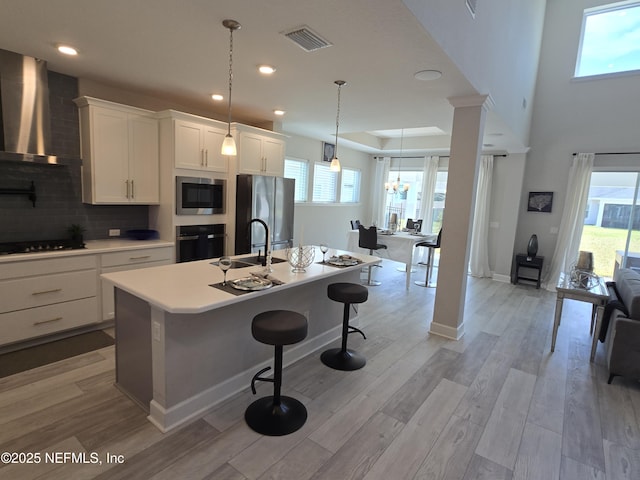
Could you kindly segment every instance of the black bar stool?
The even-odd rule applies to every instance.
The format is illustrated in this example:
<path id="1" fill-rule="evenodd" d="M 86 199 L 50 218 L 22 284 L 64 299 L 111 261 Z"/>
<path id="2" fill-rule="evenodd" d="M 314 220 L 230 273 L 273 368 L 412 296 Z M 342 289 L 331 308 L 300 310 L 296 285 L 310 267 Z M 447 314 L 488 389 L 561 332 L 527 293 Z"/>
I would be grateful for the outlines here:
<path id="1" fill-rule="evenodd" d="M 377 241 L 377 227 L 373 226 L 366 228 L 361 225 L 358 226 L 359 234 L 359 247 L 362 248 L 369 249 L 369 255 L 373 255 L 373 251 L 376 251 L 380 249 L 387 249 L 386 244 L 379 244 Z M 371 280 L 372 271 L 372 267 L 382 267 L 379 265 L 369 265 L 368 270 L 367 281 L 366 285 L 371 286 L 380 286 L 382 282 Z"/>
<path id="2" fill-rule="evenodd" d="M 428 248 L 428 260 L 426 266 L 426 276 L 424 282 L 420 281 L 415 281 L 414 283 L 419 286 L 428 287 L 435 287 L 437 286 L 429 281 L 432 279 L 433 264 L 434 262 L 434 255 L 435 249 L 439 249 L 441 246 L 442 229 L 440 229 L 435 243 L 427 242 L 421 242 L 414 245 L 417 247 L 424 247 Z"/>
<path id="3" fill-rule="evenodd" d="M 347 340 L 348 334 L 356 332 L 361 334 L 365 340 L 366 338 L 365 334 L 359 329 L 349 325 L 349 312 L 351 304 L 364 303 L 368 298 L 368 289 L 361 285 L 350 283 L 336 283 L 328 285 L 327 291 L 329 298 L 334 301 L 344 303 L 342 337 L 342 344 L 341 348 L 335 348 L 324 351 L 321 355 L 321 361 L 326 365 L 337 370 L 350 371 L 362 368 L 366 363 L 366 359 L 361 355 L 354 351 L 347 348 Z"/>
<path id="4" fill-rule="evenodd" d="M 261 313 L 254 317 L 252 324 L 252 335 L 259 342 L 275 346 L 274 365 L 274 374 L 273 379 L 259 376 L 272 368 L 268 366 L 255 374 L 251 382 L 251 388 L 254 395 L 256 394 L 255 381 L 265 381 L 274 383 L 274 392 L 273 396 L 262 397 L 251 404 L 245 412 L 245 420 L 249 427 L 255 431 L 264 435 L 275 436 L 281 436 L 294 432 L 303 426 L 307 418 L 307 410 L 301 402 L 293 398 L 281 395 L 282 375 L 283 346 L 297 343 L 303 340 L 307 335 L 308 326 L 306 317 L 296 312 L 283 310 L 275 310 Z"/>

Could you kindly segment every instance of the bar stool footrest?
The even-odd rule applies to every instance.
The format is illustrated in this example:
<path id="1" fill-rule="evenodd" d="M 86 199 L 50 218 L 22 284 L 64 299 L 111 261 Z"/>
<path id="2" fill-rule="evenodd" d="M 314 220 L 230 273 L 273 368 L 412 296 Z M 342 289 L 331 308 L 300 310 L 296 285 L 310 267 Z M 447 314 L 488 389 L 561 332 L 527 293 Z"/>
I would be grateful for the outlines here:
<path id="1" fill-rule="evenodd" d="M 296 431 L 302 427 L 306 421 L 307 417 L 307 410 L 301 402 L 293 398 L 286 396 L 281 396 L 279 405 L 274 404 L 274 396 L 266 396 L 255 401 L 245 410 L 245 420 L 249 427 L 260 434 L 271 436 L 281 436 L 289 434 Z"/>
<path id="2" fill-rule="evenodd" d="M 361 334 L 364 339 L 366 340 L 366 336 L 365 336 L 364 332 L 357 328 L 350 325 L 348 327 L 348 332 L 349 334 L 353 333 L 357 333 Z"/>
<path id="3" fill-rule="evenodd" d="M 348 349 L 344 351 L 340 348 L 335 348 L 324 351 L 321 355 L 321 361 L 326 365 L 337 370 L 348 371 L 358 370 L 366 365 L 366 358 L 352 350 Z"/>
<path id="4" fill-rule="evenodd" d="M 253 377 L 251 383 L 251 389 L 254 396 L 257 392 L 255 386 L 255 382 L 258 381 L 263 381 L 268 382 L 275 383 L 275 379 L 271 378 L 260 377 L 260 375 L 271 369 L 270 365 L 269 367 L 264 368 L 257 372 Z"/>

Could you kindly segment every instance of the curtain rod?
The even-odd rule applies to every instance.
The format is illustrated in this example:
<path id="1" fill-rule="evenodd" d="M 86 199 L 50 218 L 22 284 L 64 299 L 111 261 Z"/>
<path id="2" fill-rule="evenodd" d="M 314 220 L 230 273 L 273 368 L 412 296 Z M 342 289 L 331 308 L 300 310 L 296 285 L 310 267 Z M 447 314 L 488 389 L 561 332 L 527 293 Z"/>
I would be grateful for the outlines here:
<path id="1" fill-rule="evenodd" d="M 595 155 L 636 155 L 640 154 L 640 152 L 598 152 L 593 154 Z M 579 153 L 573 153 L 572 156 L 575 156 Z"/>

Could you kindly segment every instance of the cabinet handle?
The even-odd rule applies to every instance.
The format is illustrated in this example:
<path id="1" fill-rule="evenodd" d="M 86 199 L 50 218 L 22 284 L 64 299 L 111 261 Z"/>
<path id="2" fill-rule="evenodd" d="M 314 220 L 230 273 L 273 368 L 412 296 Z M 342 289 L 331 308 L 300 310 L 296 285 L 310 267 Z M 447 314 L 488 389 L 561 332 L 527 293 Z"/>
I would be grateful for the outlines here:
<path id="1" fill-rule="evenodd" d="M 135 195 L 134 190 L 134 180 L 132 180 L 130 181 L 131 187 L 131 199 L 134 199 Z"/>
<path id="2" fill-rule="evenodd" d="M 204 166 L 205 164 L 205 151 L 203 148 L 201 151 L 201 166 Z"/>
<path id="3" fill-rule="evenodd" d="M 151 257 L 151 255 L 147 255 L 143 256 L 129 257 L 129 260 L 139 260 L 146 259 Z"/>
<path id="4" fill-rule="evenodd" d="M 127 180 L 125 181 L 126 187 L 126 197 L 128 200 L 129 196 L 129 180 Z"/>
<path id="5" fill-rule="evenodd" d="M 43 324 L 45 324 L 62 320 L 64 318 L 62 317 L 58 317 L 50 319 L 39 321 L 34 322 L 33 325 L 35 326 Z"/>
<path id="6" fill-rule="evenodd" d="M 62 291 L 62 288 L 59 288 L 50 290 L 34 292 L 32 294 L 33 296 L 46 294 L 60 292 Z"/>
<path id="7" fill-rule="evenodd" d="M 208 149 L 206 149 L 205 152 L 205 166 L 208 167 Z"/>

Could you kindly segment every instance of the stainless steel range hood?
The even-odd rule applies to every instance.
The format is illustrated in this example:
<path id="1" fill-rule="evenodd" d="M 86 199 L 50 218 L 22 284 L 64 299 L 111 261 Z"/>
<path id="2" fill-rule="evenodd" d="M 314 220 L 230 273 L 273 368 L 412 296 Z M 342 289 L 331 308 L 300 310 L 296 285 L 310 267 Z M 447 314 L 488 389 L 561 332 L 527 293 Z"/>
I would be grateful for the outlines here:
<path id="1" fill-rule="evenodd" d="M 0 160 L 14 160 L 53 164 L 57 164 L 57 157 L 52 155 L 50 150 L 51 130 L 49 110 L 49 95 L 46 62 L 41 60 L 0 49 Z"/>

